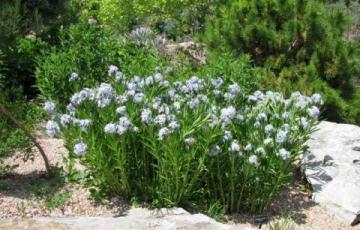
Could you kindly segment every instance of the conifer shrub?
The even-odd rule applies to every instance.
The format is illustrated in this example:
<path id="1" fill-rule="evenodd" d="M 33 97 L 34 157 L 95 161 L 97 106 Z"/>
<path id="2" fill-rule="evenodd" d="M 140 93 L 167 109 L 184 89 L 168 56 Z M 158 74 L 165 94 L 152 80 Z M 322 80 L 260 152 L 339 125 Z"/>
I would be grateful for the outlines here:
<path id="1" fill-rule="evenodd" d="M 233 0 L 223 4 L 218 14 L 208 19 L 204 38 L 211 49 L 222 51 L 230 51 L 237 55 L 245 53 L 250 55 L 255 64 L 267 69 L 280 79 L 275 84 L 304 92 L 309 92 L 308 86 L 316 82 L 322 81 L 333 90 L 327 89 L 318 93 L 327 94 L 331 91 L 331 95 L 324 95 L 325 100 L 324 111 L 334 111 L 330 114 L 325 114 L 329 119 L 337 121 L 347 121 L 356 119 L 360 114 L 350 113 L 339 109 L 338 104 L 346 104 L 346 108 L 356 94 L 354 77 L 359 75 L 359 49 L 358 44 L 344 39 L 343 35 L 349 27 L 349 17 L 340 9 L 329 10 L 322 1 L 270 0 L 251 1 L 247 0 Z M 275 78 L 271 78 L 265 82 L 271 84 L 270 80 Z M 331 98 L 331 102 L 326 102 L 327 98 Z"/>

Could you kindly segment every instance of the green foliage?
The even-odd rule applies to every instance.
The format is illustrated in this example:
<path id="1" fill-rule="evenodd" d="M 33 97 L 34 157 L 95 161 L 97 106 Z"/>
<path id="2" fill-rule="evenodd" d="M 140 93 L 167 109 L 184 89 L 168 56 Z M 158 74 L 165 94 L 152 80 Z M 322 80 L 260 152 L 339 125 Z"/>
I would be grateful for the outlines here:
<path id="1" fill-rule="evenodd" d="M 277 220 L 272 221 L 269 225 L 269 229 L 272 230 L 292 230 L 296 227 L 294 227 L 295 221 L 294 221 L 292 216 L 289 215 Z"/>
<path id="2" fill-rule="evenodd" d="M 264 67 L 279 77 L 282 84 L 294 90 L 310 91 L 306 87 L 320 80 L 326 82 L 327 86 L 333 89 L 332 94 L 337 94 L 337 98 L 342 99 L 345 104 L 354 97 L 355 93 L 353 78 L 360 73 L 359 52 L 358 45 L 344 39 L 343 34 L 348 28 L 350 18 L 341 10 L 327 10 L 322 2 L 312 1 L 278 0 L 274 1 L 270 0 L 252 1 L 248 0 L 235 0 L 229 2 L 219 9 L 219 14 L 209 18 L 206 31 L 205 38 L 211 48 L 217 50 L 228 50 L 238 55 L 244 53 L 249 54 L 256 65 Z M 348 112 L 337 110 L 338 107 L 327 101 L 324 110 L 330 110 L 336 113 L 326 117 L 338 121 L 354 120 L 354 117 L 348 117 Z M 319 91 L 319 93 L 326 94 L 329 92 Z M 340 103 L 338 99 L 336 104 Z"/>
<path id="3" fill-rule="evenodd" d="M 203 30 L 203 25 L 205 20 L 205 16 L 213 10 L 219 1 L 217 0 L 200 0 L 196 1 L 184 0 L 150 0 L 146 1 L 136 0 L 106 0 L 102 1 L 90 0 L 84 0 L 85 9 L 83 12 L 84 17 L 96 17 L 101 21 L 115 30 L 115 32 L 129 32 L 134 26 L 142 24 L 147 24 L 157 29 L 159 32 L 164 33 L 174 38 L 196 33 Z"/>
<path id="4" fill-rule="evenodd" d="M 16 89 L 19 93 L 20 99 L 24 93 L 27 97 L 34 97 L 37 93 L 33 86 L 35 82 L 34 74 L 35 68 L 35 58 L 46 45 L 44 41 L 52 43 L 56 43 L 56 36 L 59 26 L 74 20 L 75 16 L 68 12 L 70 7 L 70 1 L 50 1 L 45 0 L 37 1 L 23 1 L 19 0 L 13 1 L 4 0 L 0 9 L 0 49 L 4 52 L 5 60 L 4 83 L 7 88 Z M 13 100 L 17 98 L 12 95 L 11 98 Z"/>
<path id="5" fill-rule="evenodd" d="M 0 151 L 0 158 L 6 157 L 12 154 L 17 149 L 23 149 L 29 152 L 31 147 L 30 140 L 23 134 L 22 130 L 18 129 L 12 122 L 0 114 Z M 29 130 L 33 130 L 34 124 L 40 120 L 42 116 L 42 110 L 35 105 L 28 103 L 25 101 L 17 100 L 16 102 L 6 103 L 5 106 L 9 111 L 15 118 L 23 123 Z M 5 102 L 0 99 L 0 104 Z"/>
<path id="6" fill-rule="evenodd" d="M 45 199 L 45 203 L 44 205 L 46 209 L 51 211 L 58 208 L 62 209 L 70 199 L 71 198 L 71 194 L 70 192 L 65 190 L 65 191 L 55 193 Z"/>
<path id="7" fill-rule="evenodd" d="M 264 72 L 259 68 L 254 68 L 251 61 L 249 56 L 245 55 L 236 58 L 226 52 L 221 54 L 217 53 L 211 53 L 208 59 L 207 65 L 199 66 L 192 71 L 200 76 L 213 76 L 220 77 L 229 82 L 237 82 L 241 87 L 244 93 L 248 94 L 254 92 L 260 88 L 260 82 L 261 76 Z"/>
<path id="8" fill-rule="evenodd" d="M 64 102 L 70 95 L 81 87 L 90 87 L 103 79 L 107 75 L 102 71 L 111 64 L 120 60 L 116 41 L 111 38 L 110 35 L 97 25 L 90 25 L 86 23 L 81 23 L 69 27 L 60 31 L 60 44 L 59 48 L 53 47 L 49 53 L 45 53 L 37 59 L 38 67 L 36 71 L 37 86 L 41 93 L 42 97 L 53 100 L 60 104 Z M 74 72 L 78 73 L 81 80 L 81 84 L 75 84 L 75 89 L 69 81 L 70 74 Z"/>

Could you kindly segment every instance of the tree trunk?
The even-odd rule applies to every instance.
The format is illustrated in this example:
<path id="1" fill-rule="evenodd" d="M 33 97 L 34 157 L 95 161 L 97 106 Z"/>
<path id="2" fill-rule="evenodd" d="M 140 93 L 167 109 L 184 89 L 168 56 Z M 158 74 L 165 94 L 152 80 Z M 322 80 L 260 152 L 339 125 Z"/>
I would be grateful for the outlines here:
<path id="1" fill-rule="evenodd" d="M 0 113 L 1 113 L 6 117 L 10 119 L 17 127 L 21 129 L 24 133 L 34 144 L 38 149 L 44 161 L 45 167 L 47 172 L 50 177 L 51 175 L 51 168 L 47 157 L 43 149 L 40 145 L 27 129 L 26 129 L 24 125 L 23 125 L 18 121 L 17 121 L 15 117 L 10 114 L 0 102 Z"/>

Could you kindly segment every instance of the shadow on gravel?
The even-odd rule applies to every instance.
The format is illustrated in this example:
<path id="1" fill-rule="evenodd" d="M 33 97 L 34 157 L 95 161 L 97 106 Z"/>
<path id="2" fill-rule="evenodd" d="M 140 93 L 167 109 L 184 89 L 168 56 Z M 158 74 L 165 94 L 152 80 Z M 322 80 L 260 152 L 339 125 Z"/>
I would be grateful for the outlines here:
<path id="1" fill-rule="evenodd" d="M 295 223 L 299 225 L 306 224 L 306 220 L 307 216 L 304 214 L 302 212 L 316 205 L 311 199 L 312 194 L 311 187 L 306 180 L 303 174 L 302 174 L 299 165 L 294 170 L 293 175 L 294 175 L 292 184 L 286 189 L 276 197 L 272 201 L 267 211 L 259 215 L 235 214 L 228 216 L 233 222 L 241 224 L 250 224 L 255 227 L 260 227 L 275 218 L 291 218 Z"/>
<path id="2" fill-rule="evenodd" d="M 28 174 L 19 174 L 12 172 L 7 173 L 0 176 L 0 194 L 7 196 L 17 197 L 23 199 L 28 199 L 36 197 L 42 198 L 46 196 L 50 196 L 54 194 L 60 190 L 65 184 L 64 178 L 61 174 L 61 169 L 55 168 L 53 176 L 49 178 L 45 171 L 34 171 Z"/>

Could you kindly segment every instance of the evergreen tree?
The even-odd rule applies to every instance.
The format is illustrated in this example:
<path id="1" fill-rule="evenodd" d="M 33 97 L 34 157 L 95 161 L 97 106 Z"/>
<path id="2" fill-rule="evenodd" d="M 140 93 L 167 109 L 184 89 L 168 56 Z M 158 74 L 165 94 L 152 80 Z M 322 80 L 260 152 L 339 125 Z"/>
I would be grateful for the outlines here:
<path id="1" fill-rule="evenodd" d="M 349 18 L 343 11 L 335 9 L 329 10 L 323 2 L 308 0 L 234 0 L 226 3 L 222 6 L 219 15 L 209 18 L 206 28 L 205 39 L 211 48 L 220 51 L 229 50 L 238 55 L 242 53 L 250 54 L 256 65 L 265 67 L 277 76 L 275 83 L 265 78 L 265 86 L 269 87 L 269 83 L 276 85 L 283 90 L 300 90 L 306 92 L 321 90 L 323 94 L 330 92 L 323 87 L 332 87 L 331 95 L 323 95 L 327 98 L 336 95 L 336 104 L 343 104 L 352 99 L 356 90 L 353 77 L 360 75 L 359 62 L 359 52 L 358 45 L 344 39 L 343 34 L 349 27 Z M 340 114 L 344 111 L 337 111 L 336 105 L 332 102 L 325 105 L 325 110 L 336 114 L 331 115 L 331 119 L 353 121 L 353 118 L 344 118 L 348 115 Z M 325 102 L 335 100 L 332 98 Z"/>

